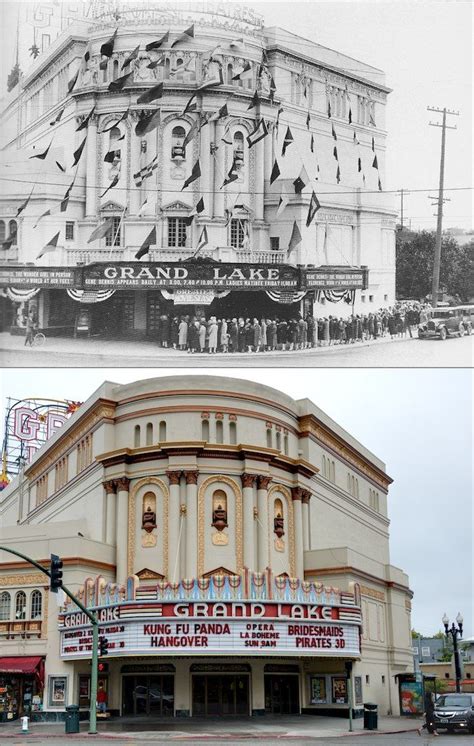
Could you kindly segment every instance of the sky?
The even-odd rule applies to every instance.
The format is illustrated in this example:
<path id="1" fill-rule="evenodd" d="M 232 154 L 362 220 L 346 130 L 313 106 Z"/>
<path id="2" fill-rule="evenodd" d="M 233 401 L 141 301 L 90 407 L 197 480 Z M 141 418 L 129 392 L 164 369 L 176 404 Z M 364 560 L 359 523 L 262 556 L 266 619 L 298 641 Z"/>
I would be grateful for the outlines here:
<path id="1" fill-rule="evenodd" d="M 445 179 L 446 198 L 444 228 L 458 226 L 464 229 L 472 229 L 472 68 L 472 23 L 473 3 L 469 0 L 312 0 L 312 2 L 252 2 L 251 7 L 263 14 L 267 26 L 279 26 L 320 44 L 337 50 L 380 69 L 386 73 L 386 85 L 394 90 L 389 96 L 387 115 L 388 147 L 384 190 L 405 190 L 404 205 L 405 223 L 413 228 L 436 229 L 435 208 L 428 196 L 438 195 L 441 129 L 429 126 L 429 121 L 441 123 L 441 115 L 427 111 L 427 106 L 459 110 L 459 116 L 448 116 L 448 123 L 458 128 L 447 132 Z M 5 91 L 5 78 L 14 61 L 14 44 L 16 25 L 16 3 L 0 0 L 0 16 L 4 23 L 0 49 L 0 69 L 0 90 Z M 33 29 L 25 28 L 21 30 L 29 39 Z M 396 210 L 400 205 L 399 193 L 395 199 Z"/>
<path id="2" fill-rule="evenodd" d="M 472 424 L 472 371 L 465 369 L 313 369 L 234 369 L 211 368 L 198 373 L 246 379 L 272 386 L 297 399 L 307 397 L 386 463 L 388 473 L 394 480 L 389 492 L 390 544 L 391 563 L 408 573 L 410 587 L 414 592 L 412 626 L 423 634 L 430 635 L 442 628 L 441 619 L 445 611 L 452 621 L 461 610 L 465 621 L 465 637 L 474 635 L 473 583 Z M 5 397 L 27 398 L 36 396 L 85 401 L 104 380 L 122 383 L 153 377 L 182 374 L 183 369 L 88 369 L 42 370 L 9 369 L 1 373 L 1 407 L 5 412 Z"/>

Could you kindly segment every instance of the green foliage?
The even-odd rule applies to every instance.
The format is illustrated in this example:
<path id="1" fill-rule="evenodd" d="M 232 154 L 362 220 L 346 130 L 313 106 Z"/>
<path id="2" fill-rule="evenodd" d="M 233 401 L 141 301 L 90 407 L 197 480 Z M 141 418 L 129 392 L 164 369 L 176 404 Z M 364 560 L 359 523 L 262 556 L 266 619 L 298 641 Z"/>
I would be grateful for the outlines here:
<path id="1" fill-rule="evenodd" d="M 421 634 L 421 633 L 412 628 L 411 632 L 411 636 L 414 641 L 414 639 L 418 639 L 425 636 Z"/>
<path id="2" fill-rule="evenodd" d="M 423 299 L 431 293 L 432 276 L 436 241 L 436 233 L 428 231 L 404 231 L 397 233 L 396 244 L 396 293 L 398 298 Z M 474 241 L 464 246 L 459 246 L 455 239 L 449 236 L 443 236 L 441 254 L 440 279 L 440 285 L 445 286 L 449 295 L 455 296 L 460 303 L 468 303 L 473 295 L 474 279 Z"/>

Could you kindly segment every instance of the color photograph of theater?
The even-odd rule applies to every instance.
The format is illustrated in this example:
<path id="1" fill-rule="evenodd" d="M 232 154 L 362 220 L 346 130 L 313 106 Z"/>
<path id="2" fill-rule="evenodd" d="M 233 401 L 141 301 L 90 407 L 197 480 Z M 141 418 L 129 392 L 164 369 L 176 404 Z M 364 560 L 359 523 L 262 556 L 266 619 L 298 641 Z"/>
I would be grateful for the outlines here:
<path id="1" fill-rule="evenodd" d="M 280 28 L 267 26 L 255 10 L 232 4 L 93 1 L 61 8 L 62 31 L 53 25 L 60 8 L 52 3 L 39 54 L 12 77 L 1 103 L 2 170 L 9 183 L 0 196 L 1 286 L 4 330 L 19 334 L 32 310 L 46 335 L 72 335 L 81 312 L 88 311 L 88 330 L 99 336 L 155 336 L 161 314 L 288 318 L 303 314 L 346 316 L 390 306 L 395 303 L 395 214 L 392 195 L 384 192 L 386 144 L 385 111 L 389 91 L 380 70 Z M 46 14 L 29 19 L 39 38 Z"/>
<path id="2" fill-rule="evenodd" d="M 398 683 L 400 674 L 412 672 L 411 625 L 411 593 L 407 574 L 390 564 L 388 507 L 390 479 L 383 462 L 308 399 L 296 400 L 268 386 L 229 377 L 176 375 L 120 384 L 105 381 L 83 404 L 79 405 L 0 493 L 0 545 L 20 551 L 48 567 L 51 553 L 63 561 L 63 581 L 86 607 L 98 610 L 101 636 L 108 640 L 108 655 L 100 658 L 99 689 L 105 693 L 107 711 L 117 716 L 192 716 L 319 714 L 347 715 L 350 701 L 354 715 L 361 714 L 364 702 L 377 702 L 380 714 L 400 714 Z M 0 554 L 1 717 L 10 720 L 28 710 L 35 719 L 60 719 L 67 704 L 78 704 L 84 716 L 89 707 L 91 628 L 84 613 L 69 599 L 49 593 L 48 577 L 4 550 Z"/>

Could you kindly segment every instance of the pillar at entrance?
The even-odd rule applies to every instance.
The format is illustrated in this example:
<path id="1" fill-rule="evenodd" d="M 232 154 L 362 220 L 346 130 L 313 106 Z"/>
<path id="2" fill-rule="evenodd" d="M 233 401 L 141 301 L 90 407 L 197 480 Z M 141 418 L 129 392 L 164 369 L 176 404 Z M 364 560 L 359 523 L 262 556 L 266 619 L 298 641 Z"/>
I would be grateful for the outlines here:
<path id="1" fill-rule="evenodd" d="M 254 534 L 254 489 L 257 479 L 257 475 L 244 473 L 241 476 L 243 491 L 243 560 L 244 566 L 250 570 L 254 570 L 256 566 Z"/>
<path id="2" fill-rule="evenodd" d="M 259 572 L 264 572 L 270 563 L 269 554 L 269 534 L 268 523 L 269 519 L 268 512 L 268 487 L 271 481 L 271 477 L 260 475 L 257 478 L 257 499 L 258 521 L 258 557 L 257 568 Z"/>
<path id="3" fill-rule="evenodd" d="M 303 546 L 303 528 L 302 505 L 302 493 L 305 491 L 300 487 L 293 487 L 291 491 L 293 503 L 294 525 L 295 560 L 295 569 L 296 577 L 300 579 L 304 579 Z"/>
<path id="4" fill-rule="evenodd" d="M 96 210 L 98 190 L 97 189 L 97 137 L 98 117 L 93 114 L 88 121 L 87 130 L 86 153 L 86 161 L 87 165 L 86 172 L 86 217 L 96 217 Z"/>
<path id="5" fill-rule="evenodd" d="M 119 584 L 125 584 L 128 574 L 128 569 L 127 565 L 128 555 L 129 521 L 128 512 L 128 504 L 130 479 L 126 477 L 121 477 L 115 481 L 117 493 L 116 526 L 116 582 Z"/>
<path id="6" fill-rule="evenodd" d="M 110 545 L 114 545 L 116 541 L 116 482 L 113 480 L 107 480 L 103 484 L 106 494 L 106 506 L 105 529 L 105 542 Z"/>
<path id="7" fill-rule="evenodd" d="M 309 504 L 311 497 L 311 493 L 307 490 L 302 490 L 302 511 L 303 533 L 303 547 L 304 551 L 310 550 L 310 523 L 309 508 Z"/>
<path id="8" fill-rule="evenodd" d="M 185 471 L 184 474 L 186 481 L 186 578 L 191 579 L 197 577 L 197 538 L 198 532 L 197 509 L 197 483 L 199 472 L 197 471 Z"/>
<path id="9" fill-rule="evenodd" d="M 264 672 L 265 660 L 260 660 L 252 659 L 251 663 L 252 671 L 252 677 L 251 696 L 252 694 L 251 711 L 252 715 L 265 715 L 265 695 Z"/>
<path id="10" fill-rule="evenodd" d="M 180 570 L 180 565 L 181 543 L 185 540 L 181 533 L 180 537 L 180 482 L 182 471 L 167 471 L 166 473 L 169 480 L 169 490 L 170 494 L 169 501 L 169 545 L 170 549 L 169 554 L 169 559 L 168 576 L 170 582 L 175 583 L 179 582 Z"/>

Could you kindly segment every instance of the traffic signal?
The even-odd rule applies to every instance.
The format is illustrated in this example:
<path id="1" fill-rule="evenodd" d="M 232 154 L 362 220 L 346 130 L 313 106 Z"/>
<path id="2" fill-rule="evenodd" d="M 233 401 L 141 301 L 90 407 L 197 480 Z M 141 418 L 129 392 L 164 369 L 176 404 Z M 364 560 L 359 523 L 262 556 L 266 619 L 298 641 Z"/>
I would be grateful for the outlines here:
<path id="1" fill-rule="evenodd" d="M 50 590 L 56 593 L 58 589 L 62 587 L 62 578 L 63 574 L 62 571 L 63 563 L 59 556 L 51 553 L 50 566 Z"/>
<path id="2" fill-rule="evenodd" d="M 108 639 L 104 636 L 100 636 L 99 639 L 99 658 L 108 654 Z"/>

